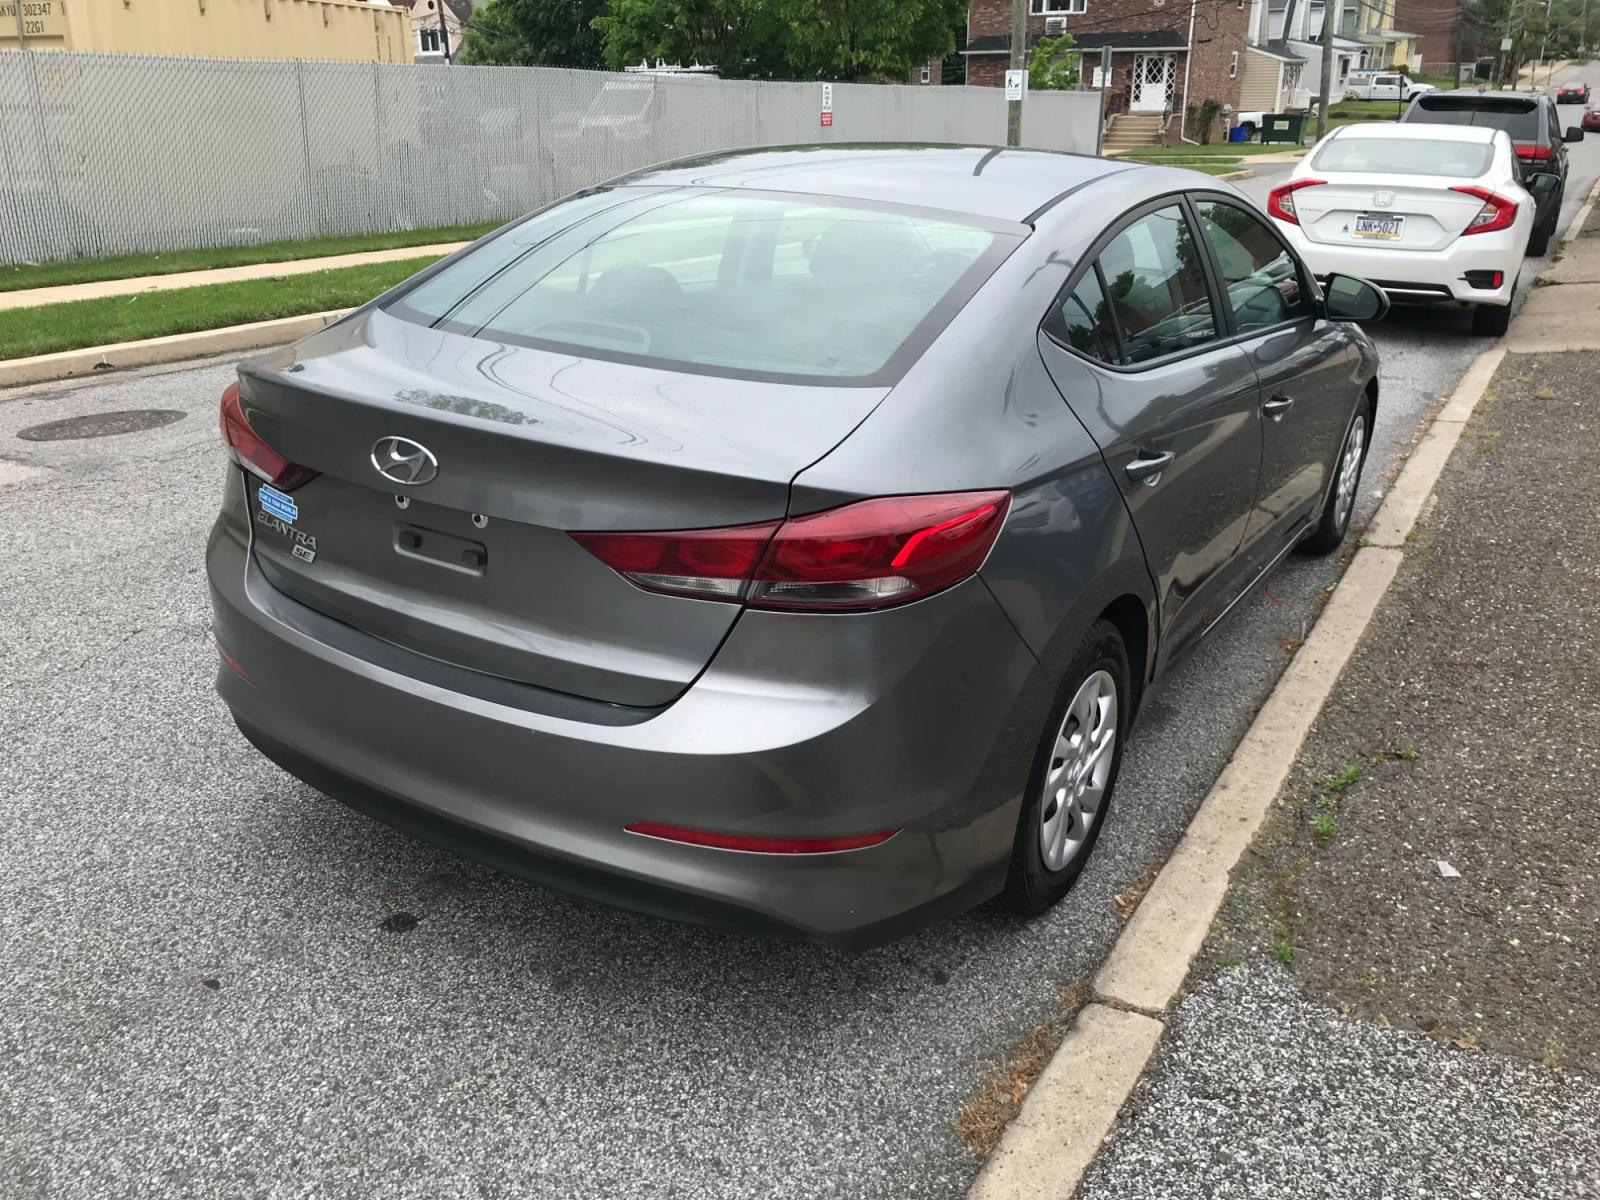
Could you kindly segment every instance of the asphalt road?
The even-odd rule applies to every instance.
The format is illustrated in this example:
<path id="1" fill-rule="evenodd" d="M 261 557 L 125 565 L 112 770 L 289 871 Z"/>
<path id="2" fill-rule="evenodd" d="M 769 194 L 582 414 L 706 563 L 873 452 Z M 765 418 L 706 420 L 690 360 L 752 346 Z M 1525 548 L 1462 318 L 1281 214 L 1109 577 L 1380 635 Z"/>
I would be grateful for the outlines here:
<path id="1" fill-rule="evenodd" d="M 1047 918 L 1025 925 L 988 909 L 863 957 L 685 929 L 587 904 L 468 865 L 353 814 L 277 771 L 242 742 L 217 699 L 200 551 L 223 484 L 214 411 L 231 369 L 213 366 L 0 396 L 0 803 L 0 1193 L 10 1197 L 191 1196 L 614 1197 L 949 1198 L 961 1196 L 978 1168 L 949 1123 L 1007 1045 L 1055 1011 L 1060 985 L 1090 975 L 1121 926 L 1110 899 L 1165 856 L 1288 660 L 1283 639 L 1299 637 L 1339 569 L 1331 562 L 1290 561 L 1153 698 L 1125 758 L 1116 812 L 1078 889 Z M 1382 401 L 1358 521 L 1376 509 L 1384 467 L 1483 346 L 1456 314 L 1399 315 L 1376 334 L 1385 354 Z M 134 408 L 180 409 L 187 416 L 160 429 L 80 442 L 19 442 L 17 430 L 56 418 Z M 1600 173 L 1600 141 L 1575 147 L 1571 207 Z M 41 469 L 12 487 L 7 462 Z"/>

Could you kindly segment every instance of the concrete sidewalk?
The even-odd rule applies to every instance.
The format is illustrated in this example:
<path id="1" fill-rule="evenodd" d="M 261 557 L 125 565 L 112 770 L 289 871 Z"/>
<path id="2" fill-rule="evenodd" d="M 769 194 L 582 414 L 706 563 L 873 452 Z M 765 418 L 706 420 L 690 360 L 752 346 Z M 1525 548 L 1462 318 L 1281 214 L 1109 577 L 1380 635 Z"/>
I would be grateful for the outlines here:
<path id="1" fill-rule="evenodd" d="M 1368 1196 L 1557 1200 L 1600 1196 L 1600 809 L 1594 798 L 1600 760 L 1600 478 L 1592 466 L 1600 450 L 1600 352 L 1508 355 L 1457 446 L 1412 536 L 1394 584 L 1319 718 L 1263 832 L 1243 860 L 1156 1060 L 1077 1194 L 1080 1200 L 1221 1200 Z M 1580 307 L 1588 326 L 1600 326 L 1600 309 Z"/>
<path id="2" fill-rule="evenodd" d="M 49 304 L 312 273 L 316 271 L 447 255 L 469 244 L 465 242 L 405 247 L 343 255 L 253 264 L 226 268 L 100 281 L 44 288 L 0 292 L 0 311 Z"/>

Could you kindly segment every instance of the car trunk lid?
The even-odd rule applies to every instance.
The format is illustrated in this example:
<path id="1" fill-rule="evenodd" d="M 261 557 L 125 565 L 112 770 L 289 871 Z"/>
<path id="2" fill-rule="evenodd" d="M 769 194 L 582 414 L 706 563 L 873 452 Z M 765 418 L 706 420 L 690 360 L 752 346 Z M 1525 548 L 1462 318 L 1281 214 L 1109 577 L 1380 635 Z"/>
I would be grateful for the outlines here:
<path id="1" fill-rule="evenodd" d="M 1339 175 L 1320 185 L 1301 188 L 1293 192 L 1296 212 L 1306 238 L 1315 243 L 1411 251 L 1440 250 L 1453 243 L 1484 206 L 1482 198 L 1454 190 L 1455 181 L 1417 182 L 1400 185 L 1382 176 Z"/>
<path id="2" fill-rule="evenodd" d="M 294 490 L 287 507 L 250 478 L 256 559 L 272 585 L 293 598 L 349 625 L 424 655 L 514 681 L 619 704 L 646 707 L 670 703 L 703 668 L 739 614 L 737 605 L 646 593 L 623 579 L 567 536 L 573 530 L 685 529 L 772 521 L 785 515 L 791 478 L 838 443 L 887 394 L 885 387 L 838 387 L 761 382 L 589 359 L 430 329 L 372 310 L 241 369 L 245 410 L 251 426 L 281 454 L 321 474 Z M 380 474 L 390 437 L 426 448 L 437 465 L 437 476 L 411 487 Z"/>

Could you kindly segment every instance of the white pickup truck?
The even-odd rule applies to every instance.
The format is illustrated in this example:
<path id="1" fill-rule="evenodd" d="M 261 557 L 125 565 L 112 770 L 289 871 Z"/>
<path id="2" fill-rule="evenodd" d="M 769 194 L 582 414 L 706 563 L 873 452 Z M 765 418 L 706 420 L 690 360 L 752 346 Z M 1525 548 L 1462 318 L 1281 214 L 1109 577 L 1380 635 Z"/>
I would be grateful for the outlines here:
<path id="1" fill-rule="evenodd" d="M 1414 81 L 1404 74 L 1395 72 L 1358 72 L 1350 75 L 1344 87 L 1344 99 L 1409 102 L 1413 97 L 1437 90 L 1433 85 Z"/>

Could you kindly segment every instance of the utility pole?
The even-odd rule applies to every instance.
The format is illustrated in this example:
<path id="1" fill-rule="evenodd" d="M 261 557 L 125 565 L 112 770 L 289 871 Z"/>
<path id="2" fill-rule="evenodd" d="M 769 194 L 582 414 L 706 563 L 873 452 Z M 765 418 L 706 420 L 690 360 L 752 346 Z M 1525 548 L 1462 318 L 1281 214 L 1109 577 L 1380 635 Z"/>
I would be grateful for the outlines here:
<path id="1" fill-rule="evenodd" d="M 438 24 L 441 45 L 447 66 L 453 64 L 453 60 L 448 28 L 446 21 L 446 0 L 437 0 Z"/>
<path id="2" fill-rule="evenodd" d="M 27 46 L 24 17 L 22 9 L 22 0 L 15 0 L 13 7 L 16 19 L 18 47 L 18 51 L 27 51 Z"/>
<path id="3" fill-rule="evenodd" d="M 1011 70 L 1024 70 L 1026 62 L 1027 0 L 1012 0 L 1009 66 Z M 1020 147 L 1022 122 L 1022 99 L 1008 101 L 1007 146 Z"/>
<path id="4" fill-rule="evenodd" d="M 1323 24 L 1316 138 L 1320 141 L 1325 136 L 1328 126 L 1334 56 L 1334 44 L 1335 30 L 1338 24 L 1336 9 L 1340 7 L 1338 0 L 1327 0 L 1323 6 Z"/>

